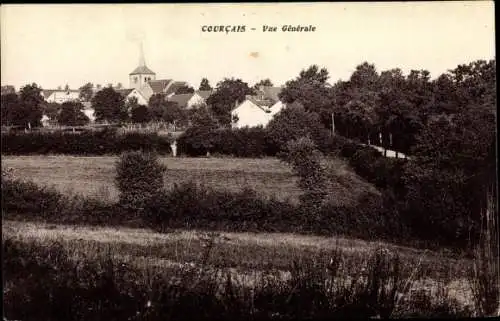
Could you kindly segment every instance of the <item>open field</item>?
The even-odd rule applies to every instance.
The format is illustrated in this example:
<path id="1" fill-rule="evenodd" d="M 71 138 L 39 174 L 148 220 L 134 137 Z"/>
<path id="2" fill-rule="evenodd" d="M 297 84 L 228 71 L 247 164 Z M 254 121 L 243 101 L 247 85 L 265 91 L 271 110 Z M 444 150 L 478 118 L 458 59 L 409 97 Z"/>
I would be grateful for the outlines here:
<path id="1" fill-rule="evenodd" d="M 166 186 L 172 186 L 176 183 L 191 181 L 218 189 L 228 189 L 234 191 L 238 191 L 245 187 L 250 187 L 262 196 L 274 196 L 281 200 L 288 199 L 292 202 L 296 201 L 301 192 L 296 185 L 296 179 L 288 166 L 273 158 L 257 159 L 209 158 L 177 158 L 165 157 L 160 159 L 168 168 L 165 178 Z M 59 190 L 66 193 L 75 193 L 112 200 L 116 200 L 118 195 L 114 183 L 114 167 L 117 157 L 30 156 L 4 156 L 2 162 L 4 167 L 13 169 L 17 177 L 28 179 L 38 184 L 45 185 L 53 185 Z M 356 203 L 357 199 L 365 193 L 379 193 L 374 187 L 357 176 L 344 161 L 337 159 L 329 159 L 328 164 L 330 176 L 329 197 L 333 203 L 347 205 Z"/>

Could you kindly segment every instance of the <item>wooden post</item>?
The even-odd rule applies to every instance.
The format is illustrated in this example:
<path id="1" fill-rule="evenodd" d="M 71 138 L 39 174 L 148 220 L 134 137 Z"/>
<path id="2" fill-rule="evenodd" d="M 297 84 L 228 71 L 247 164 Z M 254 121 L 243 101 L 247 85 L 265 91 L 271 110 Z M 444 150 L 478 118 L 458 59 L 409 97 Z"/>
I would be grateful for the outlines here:
<path id="1" fill-rule="evenodd" d="M 334 117 L 334 113 L 332 113 L 332 135 L 335 135 L 335 126 Z"/>

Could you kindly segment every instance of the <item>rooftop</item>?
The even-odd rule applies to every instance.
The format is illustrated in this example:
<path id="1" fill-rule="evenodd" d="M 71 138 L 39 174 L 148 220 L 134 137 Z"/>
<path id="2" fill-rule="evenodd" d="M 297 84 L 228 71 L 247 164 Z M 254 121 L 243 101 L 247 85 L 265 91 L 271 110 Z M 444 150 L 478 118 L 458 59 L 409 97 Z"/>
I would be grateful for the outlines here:
<path id="1" fill-rule="evenodd" d="M 143 66 L 139 66 L 133 70 L 130 74 L 130 75 L 143 74 L 150 74 L 155 75 L 155 73 L 146 66 L 144 64 Z"/>
<path id="2" fill-rule="evenodd" d="M 149 81 L 149 85 L 154 93 L 162 93 L 167 86 L 172 82 L 172 79 L 162 79 L 160 80 L 153 80 Z"/>

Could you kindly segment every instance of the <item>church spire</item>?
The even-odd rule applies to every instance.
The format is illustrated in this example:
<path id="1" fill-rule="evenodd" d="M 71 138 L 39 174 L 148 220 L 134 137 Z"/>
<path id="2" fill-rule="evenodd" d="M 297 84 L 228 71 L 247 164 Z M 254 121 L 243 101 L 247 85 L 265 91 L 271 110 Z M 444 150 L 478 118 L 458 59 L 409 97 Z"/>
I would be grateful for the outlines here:
<path id="1" fill-rule="evenodd" d="M 145 61 L 144 53 L 143 48 L 143 44 L 141 40 L 140 45 L 140 49 L 139 66 L 141 67 L 146 66 Z"/>

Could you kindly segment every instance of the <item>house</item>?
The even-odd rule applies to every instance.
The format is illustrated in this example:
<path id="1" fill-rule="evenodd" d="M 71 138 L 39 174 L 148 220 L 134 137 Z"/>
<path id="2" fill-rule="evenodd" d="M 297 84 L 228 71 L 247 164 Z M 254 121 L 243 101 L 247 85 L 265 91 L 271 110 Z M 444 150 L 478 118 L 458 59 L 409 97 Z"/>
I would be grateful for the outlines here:
<path id="1" fill-rule="evenodd" d="M 167 101 L 175 101 L 180 107 L 188 109 L 205 104 L 206 104 L 206 99 L 211 95 L 212 91 L 195 91 L 197 92 L 186 94 L 175 94 L 167 97 Z"/>
<path id="2" fill-rule="evenodd" d="M 176 102 L 180 108 L 187 108 L 188 106 L 188 102 L 190 101 L 194 94 L 193 93 L 190 93 L 186 94 L 175 94 L 169 97 L 167 97 L 167 101 L 168 101 Z"/>
<path id="3" fill-rule="evenodd" d="M 190 99 L 187 104 L 187 108 L 190 109 L 194 107 L 195 106 L 199 106 L 207 103 L 205 102 L 212 93 L 211 89 L 206 91 L 195 91 L 195 92 Z"/>
<path id="4" fill-rule="evenodd" d="M 76 101 L 80 101 L 80 97 L 79 99 L 80 94 L 79 90 L 62 90 L 56 89 L 58 90 L 43 90 L 42 93 L 44 100 L 50 103 L 57 103 L 61 104 L 65 102 Z"/>
<path id="5" fill-rule="evenodd" d="M 133 88 L 129 89 L 121 89 L 115 90 L 119 93 L 124 97 L 126 101 L 132 97 L 136 98 L 139 105 L 148 105 L 148 99 L 145 98 L 142 92 L 137 89 Z"/>
<path id="6" fill-rule="evenodd" d="M 255 95 L 247 95 L 245 100 L 242 102 L 237 104 L 235 108 L 231 111 L 232 127 L 235 128 L 252 127 L 261 126 L 265 127 L 278 112 L 285 108 L 285 104 L 279 100 L 278 95 L 281 89 L 278 87 L 261 87 Z"/>

